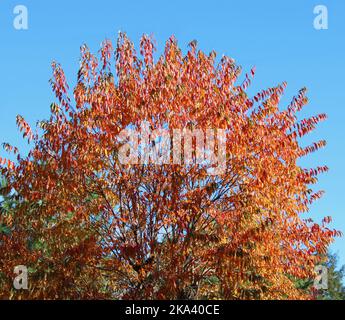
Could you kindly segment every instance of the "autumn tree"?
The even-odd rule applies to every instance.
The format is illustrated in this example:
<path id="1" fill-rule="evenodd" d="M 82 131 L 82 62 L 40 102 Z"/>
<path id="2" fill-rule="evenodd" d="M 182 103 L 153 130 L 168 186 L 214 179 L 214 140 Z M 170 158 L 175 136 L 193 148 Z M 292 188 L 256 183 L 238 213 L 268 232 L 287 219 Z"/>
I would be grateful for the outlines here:
<path id="1" fill-rule="evenodd" d="M 308 279 L 314 276 L 314 267 L 338 232 L 327 227 L 331 219 L 327 216 L 320 225 L 304 217 L 311 203 L 321 197 L 322 192 L 311 189 L 319 174 L 327 171 L 327 166 L 307 170 L 297 164 L 298 160 L 326 145 L 323 140 L 306 147 L 301 146 L 299 139 L 314 129 L 327 116 L 323 114 L 298 121 L 297 114 L 307 102 L 306 89 L 302 89 L 286 108 L 278 108 L 287 83 L 261 91 L 252 97 L 246 92 L 255 72 L 254 68 L 241 79 L 241 68 L 225 55 L 217 62 L 215 51 L 205 55 L 193 41 L 184 55 L 173 36 L 167 41 L 162 55 L 154 61 L 155 42 L 145 35 L 140 42 L 140 56 L 136 53 L 133 43 L 124 35 L 120 33 L 114 54 L 111 41 L 104 41 L 98 55 L 93 55 L 85 45 L 81 47 L 80 67 L 72 98 L 62 67 L 54 61 L 51 85 L 58 100 L 51 105 L 51 118 L 39 122 L 35 132 L 22 117 L 16 118 L 19 128 L 32 147 L 25 157 L 7 143 L 5 149 L 18 155 L 16 163 L 3 159 L 1 172 L 6 178 L 9 191 L 16 195 L 18 201 L 11 215 L 1 214 L 1 223 L 5 224 L 8 231 L 0 235 L 0 269 L 6 279 L 11 279 L 14 265 L 23 264 L 30 268 L 29 290 L 17 292 L 8 284 L 0 288 L 0 297 L 35 299 L 93 299 L 98 298 L 121 299 L 293 299 L 312 298 L 309 294 L 296 287 L 294 279 Z M 145 148 L 137 147 L 138 163 L 124 163 L 120 161 L 120 150 L 125 146 L 136 147 L 121 136 L 125 129 L 140 132 L 143 123 L 148 123 L 150 131 L 163 128 L 172 134 L 174 130 L 182 129 L 189 132 L 225 132 L 225 150 L 221 149 L 221 140 L 215 139 L 214 148 L 226 161 L 223 170 L 215 173 L 216 163 L 205 160 L 197 163 L 196 141 L 192 139 L 192 161 L 187 163 L 182 155 L 180 164 L 172 161 L 158 164 L 153 161 L 139 161 L 147 156 Z M 160 141 L 150 137 L 149 146 L 155 146 Z M 188 144 L 184 138 L 180 145 L 182 149 Z"/>

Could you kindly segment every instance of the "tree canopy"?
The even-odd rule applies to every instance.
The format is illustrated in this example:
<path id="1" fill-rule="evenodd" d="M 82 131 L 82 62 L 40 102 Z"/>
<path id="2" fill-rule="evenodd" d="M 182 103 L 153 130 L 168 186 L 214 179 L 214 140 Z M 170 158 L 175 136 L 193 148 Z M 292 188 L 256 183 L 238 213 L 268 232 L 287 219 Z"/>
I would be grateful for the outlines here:
<path id="1" fill-rule="evenodd" d="M 324 146 L 323 139 L 307 147 L 300 146 L 300 138 L 312 131 L 327 115 L 322 114 L 298 121 L 297 113 L 307 104 L 306 89 L 302 88 L 286 108 L 278 108 L 286 86 L 286 82 L 249 96 L 248 89 L 256 72 L 254 68 L 241 78 L 241 69 L 231 58 L 224 56 L 218 61 L 215 52 L 207 54 L 197 48 L 196 42 L 191 42 L 187 53 L 183 54 L 174 36 L 167 40 L 162 56 L 154 60 L 155 42 L 145 34 L 140 41 L 140 55 L 125 34 L 120 34 L 114 51 L 110 40 L 103 42 L 98 55 L 93 55 L 85 44 L 81 48 L 81 57 L 76 86 L 70 91 L 61 65 L 54 62 L 51 84 L 57 99 L 51 106 L 50 119 L 38 122 L 36 131 L 19 115 L 17 119 L 18 127 L 31 146 L 30 154 L 23 156 L 12 146 L 4 143 L 4 148 L 18 157 L 16 163 L 1 158 L 1 172 L 7 181 L 6 192 L 17 198 L 12 210 L 2 210 L 0 218 L 0 267 L 2 278 L 0 298 L 50 299 L 200 299 L 308 299 L 313 295 L 297 287 L 293 278 L 308 279 L 314 277 L 314 268 L 319 262 L 319 255 L 327 252 L 328 245 L 341 233 L 329 228 L 331 217 L 325 217 L 320 224 L 304 217 L 310 206 L 323 192 L 312 190 L 319 174 L 328 170 L 326 166 L 308 169 L 298 166 L 298 160 Z M 171 133 L 176 129 L 225 132 L 224 170 L 211 174 L 216 164 L 207 161 L 196 163 L 196 150 L 190 163 L 120 163 L 119 152 L 126 142 L 119 138 L 124 129 L 139 130 L 144 120 L 152 130 L 164 129 Z M 17 264 L 29 267 L 29 291 L 17 291 L 12 288 L 13 269 Z M 145 149 L 138 149 L 139 160 L 145 156 Z M 220 151 L 221 139 L 213 147 Z M 154 138 L 149 144 L 158 143 Z M 187 144 L 184 138 L 181 148 Z"/>

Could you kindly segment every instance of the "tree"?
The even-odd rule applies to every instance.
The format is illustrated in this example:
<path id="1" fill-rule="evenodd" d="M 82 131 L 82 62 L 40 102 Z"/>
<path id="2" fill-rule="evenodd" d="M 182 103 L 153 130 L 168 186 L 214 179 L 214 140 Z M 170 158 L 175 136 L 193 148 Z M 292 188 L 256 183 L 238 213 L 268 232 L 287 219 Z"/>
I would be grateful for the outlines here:
<path id="1" fill-rule="evenodd" d="M 341 266 L 338 270 L 338 258 L 336 254 L 329 253 L 327 256 L 327 260 L 325 264 L 324 264 L 327 268 L 328 272 L 327 277 L 328 275 L 328 289 L 320 292 L 318 299 L 325 300 L 345 300 L 345 288 L 343 283 L 344 279 L 345 271 L 345 265 Z"/>
<path id="2" fill-rule="evenodd" d="M 325 266 L 327 271 L 326 274 L 326 280 L 324 279 L 323 281 L 327 281 L 327 289 L 319 289 L 315 288 L 315 278 L 305 279 L 296 279 L 296 287 L 304 291 L 308 294 L 314 294 L 315 299 L 322 300 L 345 300 L 345 288 L 343 282 L 345 269 L 345 265 L 338 268 L 338 256 L 329 252 L 328 251 L 327 255 L 321 255 L 320 258 L 321 258 L 320 265 Z"/>
<path id="3" fill-rule="evenodd" d="M 132 299 L 196 299 L 200 298 L 249 299 L 290 299 L 311 298 L 310 294 L 296 287 L 293 278 L 308 279 L 314 275 L 314 267 L 319 261 L 319 255 L 326 252 L 328 246 L 340 232 L 327 228 L 331 218 L 327 216 L 320 224 L 302 218 L 311 203 L 322 195 L 321 191 L 314 192 L 310 187 L 327 168 L 303 169 L 297 163 L 298 159 L 324 146 L 324 140 L 305 148 L 300 145 L 299 139 L 314 129 L 327 116 L 323 114 L 298 121 L 297 114 L 307 102 L 306 89 L 302 89 L 286 109 L 280 111 L 278 105 L 287 83 L 262 91 L 250 98 L 247 91 L 255 72 L 253 68 L 238 85 L 241 70 L 232 59 L 224 56 L 217 65 L 215 52 L 208 55 L 197 49 L 195 41 L 184 56 L 173 36 L 168 40 L 163 55 L 154 63 L 155 44 L 149 36 L 143 36 L 140 43 L 141 59 L 136 53 L 132 44 L 125 34 L 120 34 L 115 51 L 115 78 L 112 69 L 112 44 L 108 40 L 103 43 L 98 58 L 84 45 L 81 49 L 81 62 L 72 102 L 62 67 L 54 62 L 51 84 L 58 101 L 52 104 L 50 119 L 40 122 L 35 133 L 21 116 L 17 118 L 18 127 L 32 146 L 29 156 L 23 157 L 10 145 L 5 148 L 17 154 L 17 164 L 2 158 L 2 171 L 12 192 L 20 199 L 12 219 L 6 221 L 12 235 L 3 235 L 0 244 L 0 270 L 10 278 L 15 264 L 26 264 L 31 270 L 28 292 L 12 292 L 13 298 L 46 299 L 113 298 Z M 150 131 L 164 129 L 173 137 L 176 130 L 184 129 L 183 133 L 217 133 L 217 139 L 201 148 L 195 138 L 188 143 L 185 136 L 180 145 L 182 150 L 192 151 L 189 159 L 184 153 L 177 162 L 170 161 L 159 164 L 147 158 L 147 147 L 162 147 L 161 140 L 151 134 L 147 144 L 137 145 L 133 135 L 124 139 L 123 132 L 141 132 L 144 122 Z M 131 155 L 132 148 L 136 150 L 138 163 L 124 162 L 120 160 Z M 0 296 L 8 297 L 9 287 L 0 288 Z M 219 172 L 216 168 L 225 157 L 225 165 Z M 206 151 L 200 162 L 200 149 Z M 208 156 L 213 153 L 221 156 L 215 159 Z"/>
<path id="4" fill-rule="evenodd" d="M 1 198 L 0 205 L 0 240 L 5 236 L 9 236 L 10 232 L 11 231 L 7 222 L 10 218 L 13 212 L 13 209 L 16 203 L 12 195 L 10 195 L 10 190 L 8 187 L 6 180 L 0 177 L 0 200 Z M 0 288 L 6 288 L 6 292 L 10 290 L 10 285 L 11 281 L 3 272 L 2 267 L 0 270 Z M 2 254 L 0 252 L 0 258 L 2 258 Z M 3 245 L 0 246 L 3 247 Z"/>

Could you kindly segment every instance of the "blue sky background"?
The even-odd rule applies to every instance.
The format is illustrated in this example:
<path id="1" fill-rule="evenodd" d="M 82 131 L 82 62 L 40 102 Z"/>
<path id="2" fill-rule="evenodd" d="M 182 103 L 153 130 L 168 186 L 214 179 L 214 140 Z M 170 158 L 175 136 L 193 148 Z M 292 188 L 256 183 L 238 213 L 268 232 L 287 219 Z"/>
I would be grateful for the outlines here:
<path id="1" fill-rule="evenodd" d="M 157 42 L 158 52 L 162 51 L 166 40 L 172 35 L 176 36 L 181 46 L 185 51 L 190 40 L 197 39 L 200 48 L 208 52 L 215 49 L 220 57 L 224 53 L 234 58 L 246 71 L 255 65 L 257 69 L 254 88 L 262 89 L 284 81 L 288 82 L 285 105 L 301 87 L 307 86 L 310 102 L 301 116 L 309 116 L 325 111 L 329 117 L 304 143 L 325 138 L 329 146 L 312 155 L 302 164 L 315 166 L 325 164 L 330 167 L 330 172 L 320 178 L 319 188 L 326 191 L 325 197 L 312 207 L 311 216 L 318 221 L 324 216 L 331 215 L 334 221 L 332 225 L 340 230 L 345 231 L 344 195 L 345 169 L 344 165 L 345 147 L 345 80 L 345 0 L 291 0 L 287 1 L 261 0 L 168 1 L 64 0 L 57 1 L 49 0 L 0 0 L 0 142 L 7 142 L 27 150 L 16 128 L 15 119 L 17 114 L 22 114 L 33 127 L 37 120 L 48 118 L 50 102 L 54 101 L 48 81 L 51 75 L 50 63 L 54 59 L 62 64 L 70 84 L 75 83 L 78 68 L 79 46 L 86 42 L 93 51 L 97 51 L 102 40 L 109 38 L 115 41 L 118 30 L 125 31 L 137 46 L 142 33 L 153 34 Z M 313 8 L 319 4 L 327 5 L 329 13 L 329 30 L 315 30 L 313 26 Z M 29 29 L 25 31 L 15 30 L 13 26 L 13 8 L 20 4 L 25 5 L 29 12 Z M 340 255 L 340 262 L 345 265 L 345 238 L 338 238 L 331 249 Z M 0 150 L 0 156 L 6 155 Z"/>

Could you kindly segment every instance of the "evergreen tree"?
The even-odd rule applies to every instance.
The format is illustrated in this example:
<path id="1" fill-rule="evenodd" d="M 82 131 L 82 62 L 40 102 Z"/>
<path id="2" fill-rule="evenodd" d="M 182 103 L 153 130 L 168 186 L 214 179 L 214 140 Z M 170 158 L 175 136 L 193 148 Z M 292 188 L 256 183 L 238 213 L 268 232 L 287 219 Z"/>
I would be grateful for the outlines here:
<path id="1" fill-rule="evenodd" d="M 345 265 L 342 265 L 338 270 L 338 256 L 329 252 L 327 261 L 324 265 L 327 267 L 328 273 L 328 289 L 320 291 L 318 297 L 319 300 L 345 300 L 345 287 L 343 282 L 345 273 Z"/>

